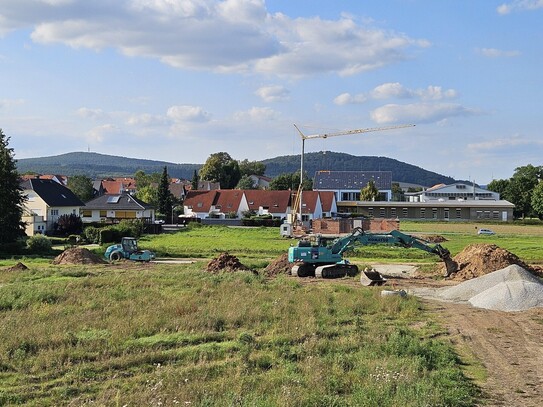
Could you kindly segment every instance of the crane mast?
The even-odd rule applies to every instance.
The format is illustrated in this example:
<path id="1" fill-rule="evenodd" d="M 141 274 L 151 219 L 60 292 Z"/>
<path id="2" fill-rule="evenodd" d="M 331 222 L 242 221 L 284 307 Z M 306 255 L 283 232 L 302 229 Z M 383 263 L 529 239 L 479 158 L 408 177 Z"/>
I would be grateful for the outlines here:
<path id="1" fill-rule="evenodd" d="M 299 220 L 302 221 L 302 208 L 303 172 L 304 160 L 305 140 L 320 138 L 327 139 L 325 138 L 331 137 L 349 135 L 372 132 L 389 130 L 416 126 L 413 124 L 406 124 L 389 126 L 372 128 L 368 128 L 348 130 L 337 132 L 305 135 L 298 127 L 295 123 L 294 126 L 300 135 L 302 143 L 301 153 L 300 176 L 300 181 L 294 205 L 292 208 L 291 218 L 291 222 L 294 226 L 297 222 L 297 215 L 299 212 Z"/>

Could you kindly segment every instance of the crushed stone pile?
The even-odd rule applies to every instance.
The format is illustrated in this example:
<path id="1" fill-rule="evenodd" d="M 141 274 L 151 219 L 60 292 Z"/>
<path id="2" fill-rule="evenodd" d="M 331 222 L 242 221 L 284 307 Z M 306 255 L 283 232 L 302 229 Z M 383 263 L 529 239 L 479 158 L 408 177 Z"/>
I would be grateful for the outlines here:
<path id="1" fill-rule="evenodd" d="M 288 261 L 288 253 L 284 253 L 276 259 L 269 264 L 264 270 L 264 275 L 268 277 L 274 277 L 281 274 L 289 274 L 293 264 Z"/>
<path id="2" fill-rule="evenodd" d="M 536 307 L 543 307 L 543 281 L 519 265 L 514 264 L 504 268 L 461 283 L 455 286 L 438 289 L 433 292 L 425 291 L 413 291 L 414 294 L 446 301 L 459 302 L 468 302 L 475 307 L 503 311 L 521 311 Z"/>
<path id="3" fill-rule="evenodd" d="M 19 262 L 13 266 L 10 267 L 5 270 L 7 271 L 21 271 L 28 270 L 28 267 L 24 264 L 21 262 Z"/>
<path id="4" fill-rule="evenodd" d="M 452 278 L 455 280 L 467 280 L 479 277 L 493 272 L 514 264 L 518 265 L 527 270 L 531 270 L 529 266 L 523 262 L 514 254 L 494 244 L 470 244 L 462 251 L 452 258 L 458 264 L 458 271 Z"/>
<path id="5" fill-rule="evenodd" d="M 78 247 L 75 247 L 67 249 L 53 260 L 53 264 L 57 265 L 62 264 L 103 264 L 107 263 L 106 261 L 97 255 L 85 248 Z"/>
<path id="6" fill-rule="evenodd" d="M 231 272 L 240 271 L 252 271 L 251 269 L 241 263 L 239 259 L 235 256 L 231 255 L 227 252 L 223 252 L 218 256 L 213 259 L 207 264 L 206 271 L 213 273 L 217 273 L 221 271 L 227 271 Z"/>

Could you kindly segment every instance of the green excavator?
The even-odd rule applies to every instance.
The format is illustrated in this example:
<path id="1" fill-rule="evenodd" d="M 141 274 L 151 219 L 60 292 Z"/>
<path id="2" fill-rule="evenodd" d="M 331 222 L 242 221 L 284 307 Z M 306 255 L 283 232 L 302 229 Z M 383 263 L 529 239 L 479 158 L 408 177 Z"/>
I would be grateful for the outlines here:
<path id="1" fill-rule="evenodd" d="M 296 246 L 290 247 L 288 253 L 288 261 L 294 264 L 290 274 L 301 277 L 314 276 L 320 278 L 335 278 L 347 276 L 355 276 L 358 272 L 358 267 L 342 257 L 348 249 L 358 245 L 364 246 L 368 245 L 385 244 L 409 248 L 416 248 L 437 255 L 445 264 L 446 269 L 445 276 L 447 277 L 457 271 L 458 266 L 451 257 L 449 250 L 438 244 L 433 245 L 422 239 L 402 233 L 396 230 L 386 233 L 368 233 L 358 226 L 348 235 L 333 239 L 318 235 L 312 235 L 307 239 L 301 239 Z M 385 281 L 378 272 L 364 270 L 363 277 L 368 280 L 368 285 L 379 285 Z"/>

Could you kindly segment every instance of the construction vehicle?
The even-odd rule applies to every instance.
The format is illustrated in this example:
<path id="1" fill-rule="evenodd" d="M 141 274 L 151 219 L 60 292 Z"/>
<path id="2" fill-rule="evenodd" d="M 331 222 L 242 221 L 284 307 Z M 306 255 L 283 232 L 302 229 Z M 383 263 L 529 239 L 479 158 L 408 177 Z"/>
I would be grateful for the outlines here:
<path id="1" fill-rule="evenodd" d="M 301 239 L 296 246 L 290 247 L 288 253 L 288 261 L 295 264 L 291 269 L 291 274 L 300 277 L 314 276 L 320 278 L 334 278 L 348 276 L 355 276 L 358 272 L 358 267 L 342 257 L 345 252 L 357 245 L 368 245 L 385 244 L 409 248 L 416 248 L 437 255 L 444 261 L 446 268 L 445 277 L 449 276 L 457 270 L 457 264 L 452 260 L 449 250 L 438 244 L 432 245 L 422 239 L 394 230 L 388 233 L 367 233 L 361 227 L 357 227 L 348 235 L 332 239 L 319 235 L 310 235 L 308 239 Z M 376 270 L 363 270 L 361 278 L 362 283 L 366 285 L 378 285 L 384 283 L 383 277 Z"/>
<path id="2" fill-rule="evenodd" d="M 155 254 L 148 250 L 139 250 L 136 238 L 132 237 L 122 237 L 121 242 L 122 243 L 109 246 L 106 250 L 104 256 L 107 260 L 112 261 L 116 261 L 124 259 L 135 261 L 139 261 L 148 262 L 155 258 Z"/>

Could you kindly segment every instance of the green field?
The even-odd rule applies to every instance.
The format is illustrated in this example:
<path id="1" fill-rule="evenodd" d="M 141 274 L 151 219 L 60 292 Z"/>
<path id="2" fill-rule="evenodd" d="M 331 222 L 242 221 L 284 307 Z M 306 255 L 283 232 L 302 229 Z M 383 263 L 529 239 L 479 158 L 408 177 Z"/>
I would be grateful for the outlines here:
<path id="1" fill-rule="evenodd" d="M 363 287 L 354 279 L 311 282 L 284 276 L 271 279 L 245 272 L 211 274 L 204 271 L 207 261 L 225 250 L 239 257 L 243 263 L 260 271 L 294 242 L 280 237 L 278 229 L 201 227 L 170 235 L 144 237 L 140 246 L 155 250 L 162 256 L 191 257 L 196 263 L 168 265 L 123 263 L 114 265 L 52 265 L 48 259 L 6 259 L 0 265 L 10 266 L 21 260 L 30 268 L 21 272 L 0 268 L 0 405 L 209 406 L 473 406 L 479 396 L 477 388 L 464 374 L 468 361 L 459 359 L 448 340 L 445 331 L 417 298 L 380 297 L 380 287 Z M 495 236 L 480 237 L 470 230 L 448 230 L 449 225 L 404 223 L 401 228 L 408 233 L 445 235 L 448 241 L 442 244 L 455 252 L 471 243 L 484 242 L 510 248 L 521 258 L 536 262 L 543 260 L 542 237 L 531 228 L 529 233 L 499 231 Z M 436 263 L 436 259 L 422 251 L 376 246 L 351 253 L 358 262 L 385 261 Z"/>

